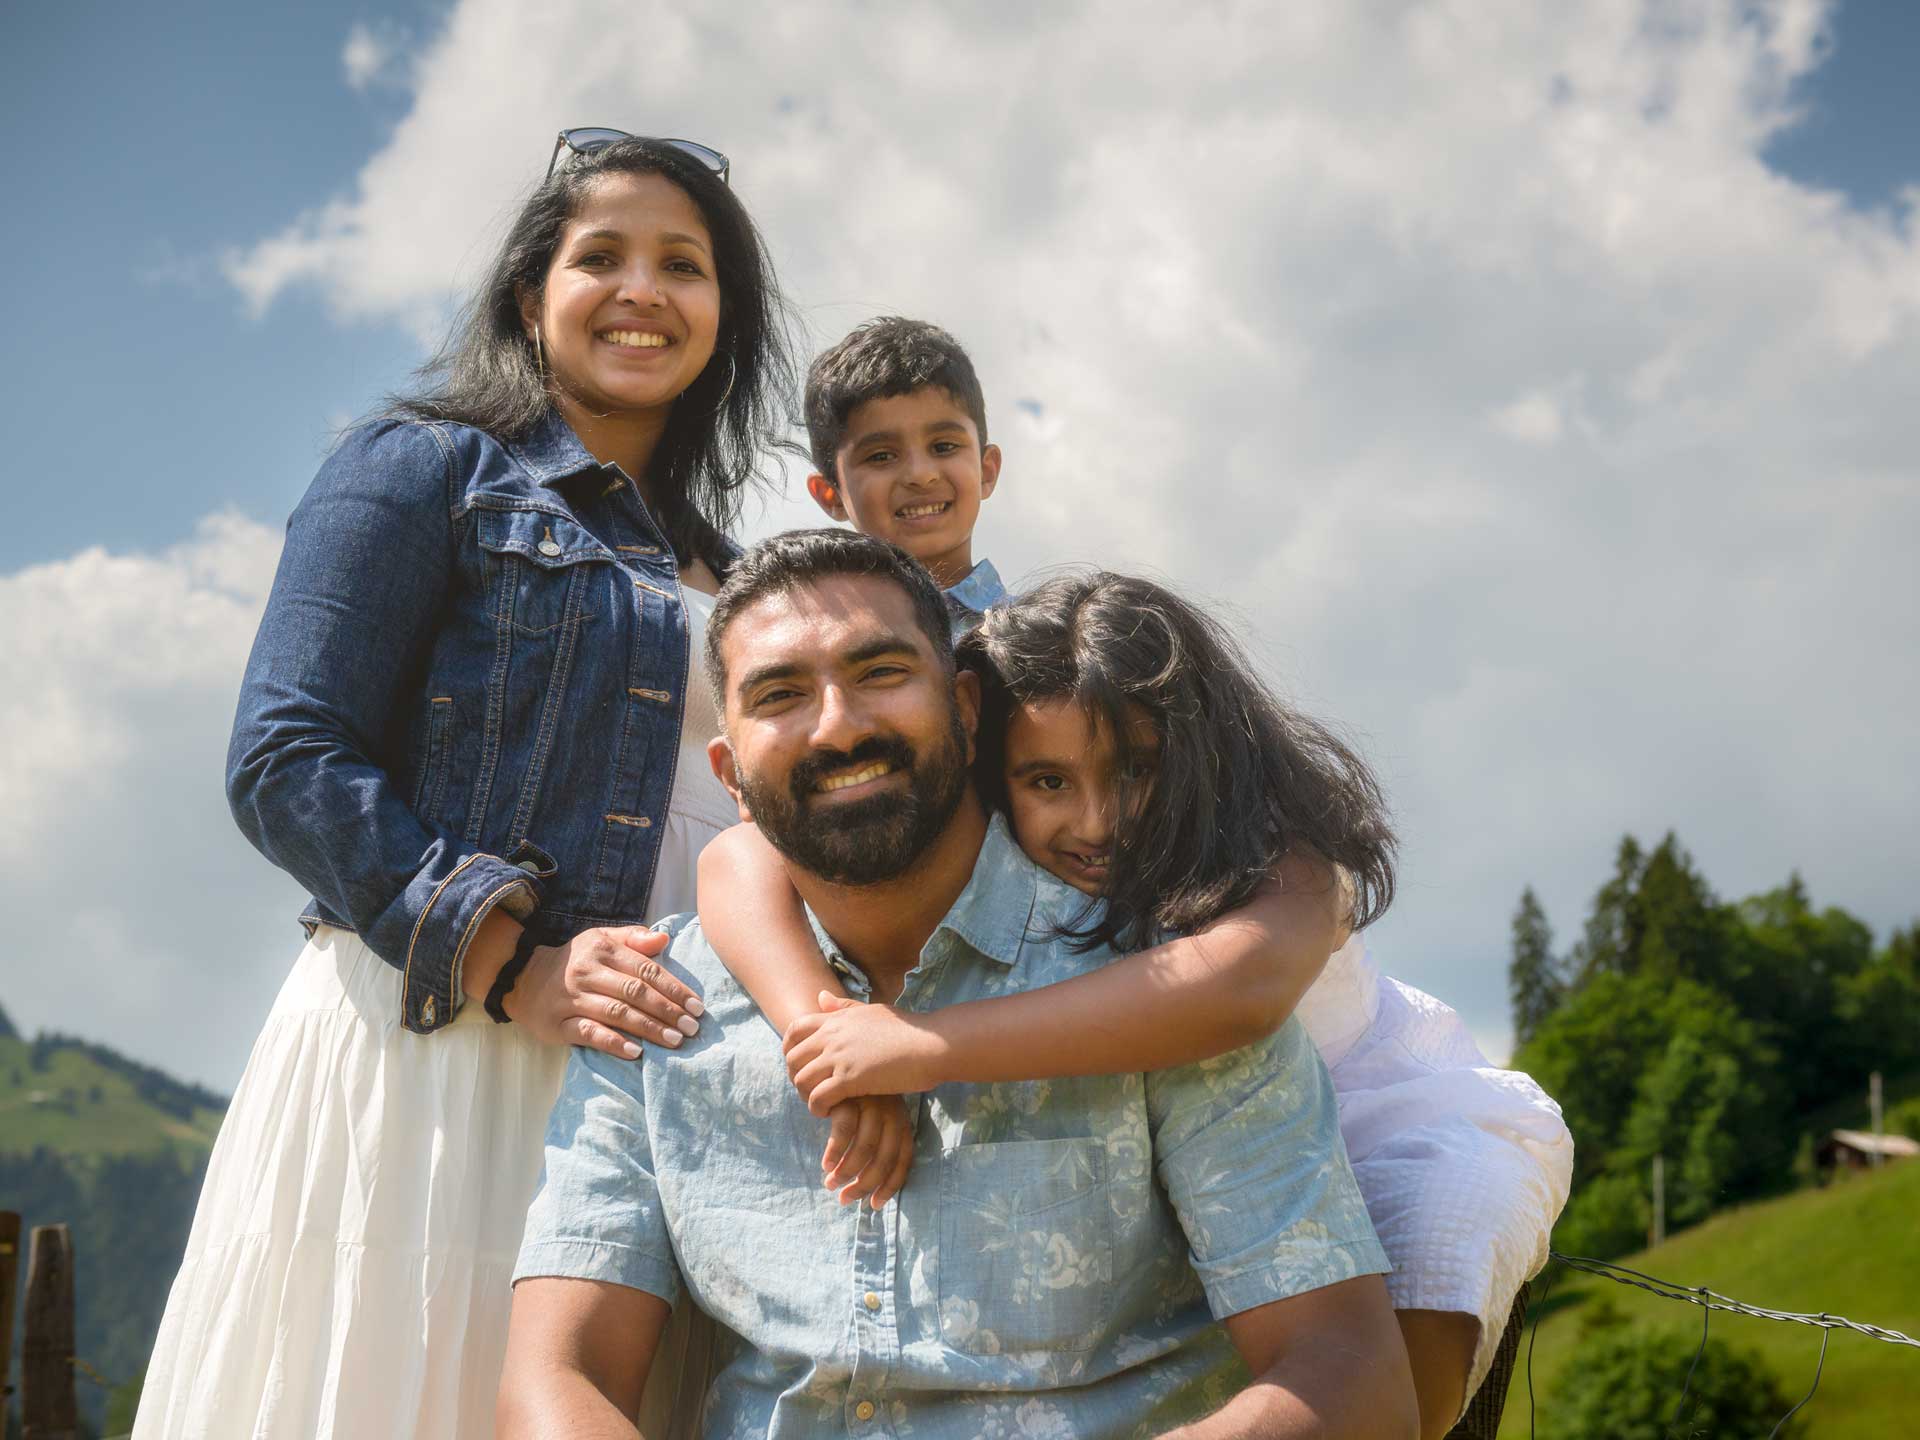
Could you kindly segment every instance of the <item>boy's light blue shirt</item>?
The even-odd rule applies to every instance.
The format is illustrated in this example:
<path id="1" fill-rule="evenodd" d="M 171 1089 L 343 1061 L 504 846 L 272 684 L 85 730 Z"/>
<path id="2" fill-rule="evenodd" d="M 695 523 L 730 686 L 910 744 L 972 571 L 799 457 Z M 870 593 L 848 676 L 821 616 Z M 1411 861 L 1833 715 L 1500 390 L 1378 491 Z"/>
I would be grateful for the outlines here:
<path id="1" fill-rule="evenodd" d="M 979 624 L 988 609 L 1005 601 L 1008 593 L 991 561 L 981 559 L 966 576 L 943 592 L 953 621 L 953 633 L 956 640 Z"/>
<path id="2" fill-rule="evenodd" d="M 1217 1408 L 1248 1379 L 1216 1317 L 1387 1268 L 1344 1153 L 1328 1075 L 1297 1021 L 1262 1043 L 1210 1062 L 1161 1072 L 996 1085 L 947 1085 L 908 1100 L 916 1135 L 913 1171 L 903 1192 L 880 1211 L 840 1206 L 819 1180 L 827 1123 L 809 1115 L 788 1081 L 778 1037 L 710 948 L 695 917 L 674 917 L 670 961 L 708 1007 L 698 1035 L 673 1054 L 649 1048 L 639 1063 L 575 1049 L 548 1131 L 544 1184 L 531 1210 L 515 1275 L 607 1280 L 675 1299 L 682 1274 L 696 1302 L 746 1341 L 710 1390 L 702 1433 L 714 1436 L 892 1435 L 907 1440 L 971 1440 L 982 1435 L 1111 1436 L 1146 1434 Z M 968 884 L 906 977 L 900 1008 L 917 1011 L 1052 984 L 1108 962 L 1110 951 L 1077 954 L 1051 930 L 1080 915 L 1084 899 L 1030 864 L 996 816 Z M 856 995 L 868 985 L 820 936 Z"/>

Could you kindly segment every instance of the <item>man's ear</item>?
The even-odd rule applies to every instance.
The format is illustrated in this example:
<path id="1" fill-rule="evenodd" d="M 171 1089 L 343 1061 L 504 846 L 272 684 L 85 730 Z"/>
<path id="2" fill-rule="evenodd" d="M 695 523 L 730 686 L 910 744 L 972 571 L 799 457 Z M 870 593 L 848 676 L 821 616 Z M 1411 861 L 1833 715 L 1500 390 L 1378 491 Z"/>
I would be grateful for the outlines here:
<path id="1" fill-rule="evenodd" d="M 974 762 L 982 699 L 979 677 L 973 670 L 957 666 L 954 676 L 953 693 L 967 739 L 966 761 L 969 766 Z"/>
<path id="2" fill-rule="evenodd" d="M 849 515 L 842 500 L 840 488 L 821 473 L 809 474 L 806 484 L 808 492 L 820 507 L 832 518 L 841 522 L 849 522 Z"/>
<path id="3" fill-rule="evenodd" d="M 991 495 L 996 487 L 1002 464 L 1002 454 L 998 445 L 988 444 L 982 449 L 981 466 L 981 494 L 983 499 Z"/>
<path id="4" fill-rule="evenodd" d="M 739 820 L 751 823 L 753 818 L 748 809 L 739 784 L 735 758 L 729 741 L 724 735 L 709 740 L 707 751 L 710 765 L 715 776 L 735 799 Z"/>

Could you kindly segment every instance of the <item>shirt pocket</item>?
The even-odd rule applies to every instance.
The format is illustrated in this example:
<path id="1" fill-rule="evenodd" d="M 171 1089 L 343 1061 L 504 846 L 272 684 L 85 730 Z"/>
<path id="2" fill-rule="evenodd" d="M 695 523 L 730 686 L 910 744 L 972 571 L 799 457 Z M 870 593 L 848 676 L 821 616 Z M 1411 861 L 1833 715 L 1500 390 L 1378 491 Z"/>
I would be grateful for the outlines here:
<path id="1" fill-rule="evenodd" d="M 494 591 L 495 615 L 505 610 L 514 631 L 525 637 L 541 637 L 591 619 L 607 605 L 607 588 L 617 574 L 614 553 L 592 533 L 566 517 L 538 511 L 481 511 L 477 512 L 476 541 L 497 563 L 499 590 Z"/>
<path id="2" fill-rule="evenodd" d="M 1066 1138 L 973 1144 L 958 1147 L 942 1155 L 939 1285 L 941 1337 L 954 1350 L 977 1355 L 1089 1351 L 1096 1345 L 1110 1310 L 1113 1262 L 1113 1228 L 1105 1147 L 1099 1140 Z"/>

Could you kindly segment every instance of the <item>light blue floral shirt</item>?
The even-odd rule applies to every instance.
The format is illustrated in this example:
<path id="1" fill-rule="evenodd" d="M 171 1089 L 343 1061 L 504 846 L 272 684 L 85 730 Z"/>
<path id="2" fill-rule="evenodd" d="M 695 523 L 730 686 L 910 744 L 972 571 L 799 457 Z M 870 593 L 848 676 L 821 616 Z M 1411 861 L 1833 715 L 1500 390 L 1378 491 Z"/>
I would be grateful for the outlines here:
<path id="1" fill-rule="evenodd" d="M 1160 1072 L 1027 1083 L 943 1086 L 909 1101 L 917 1139 L 907 1187 L 881 1211 L 840 1206 L 818 1178 L 827 1125 L 809 1114 L 789 1084 L 777 1036 L 705 941 L 697 918 L 675 917 L 670 960 L 708 1007 L 698 1035 L 672 1055 L 649 1048 L 639 1063 L 575 1049 L 548 1129 L 544 1183 L 530 1213 L 515 1276 L 568 1276 L 612 1282 L 675 1299 L 684 1280 L 698 1304 L 744 1340 L 709 1391 L 702 1433 L 717 1437 L 894 1436 L 906 1440 L 1150 1435 L 1216 1408 L 1247 1382 L 1246 1370 L 1215 1318 L 1387 1268 L 1343 1150 L 1330 1082 L 1302 1027 L 1291 1021 L 1270 1040 L 1208 1063 Z M 1078 954 L 1050 932 L 1085 902 L 1026 860 L 996 816 L 970 881 L 906 977 L 900 1008 L 920 1010 L 1047 985 L 1106 963 L 1109 951 Z M 857 994 L 867 982 L 827 948 Z"/>
<path id="2" fill-rule="evenodd" d="M 957 583 L 943 592 L 953 625 L 953 635 L 956 640 L 979 624 L 988 609 L 1005 601 L 1009 595 L 991 561 L 982 559 Z"/>

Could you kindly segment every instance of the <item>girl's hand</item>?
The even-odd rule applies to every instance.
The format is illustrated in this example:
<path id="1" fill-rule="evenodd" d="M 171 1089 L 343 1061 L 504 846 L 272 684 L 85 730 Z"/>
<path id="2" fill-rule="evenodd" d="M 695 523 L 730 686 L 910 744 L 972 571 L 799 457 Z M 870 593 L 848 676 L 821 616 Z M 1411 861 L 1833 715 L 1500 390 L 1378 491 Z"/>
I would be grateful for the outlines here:
<path id="1" fill-rule="evenodd" d="M 883 1207 L 904 1185 L 912 1163 L 912 1136 L 904 1103 L 897 1095 L 859 1097 L 839 1103 L 831 1111 L 829 1140 L 822 1158 L 823 1182 L 827 1189 L 838 1190 L 842 1205 L 866 1200 L 875 1211 Z"/>
<path id="2" fill-rule="evenodd" d="M 667 935 L 642 927 L 611 927 L 585 930 L 560 947 L 538 947 L 502 1004 L 510 1018 L 547 1043 L 586 1046 L 632 1060 L 641 1054 L 637 1039 L 673 1048 L 697 1031 L 704 1004 L 655 959 L 667 947 Z"/>
<path id="3" fill-rule="evenodd" d="M 788 1028 L 783 1043 L 789 1075 L 813 1114 L 824 1117 L 843 1101 L 862 1096 L 916 1093 L 938 1084 L 936 1068 L 943 1044 L 923 1017 L 907 1015 L 887 1005 L 862 1003 L 824 991 L 819 994 L 820 1012 L 800 1017 Z"/>

